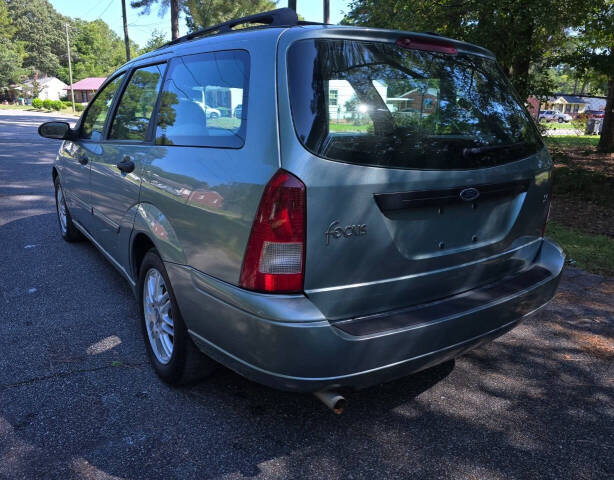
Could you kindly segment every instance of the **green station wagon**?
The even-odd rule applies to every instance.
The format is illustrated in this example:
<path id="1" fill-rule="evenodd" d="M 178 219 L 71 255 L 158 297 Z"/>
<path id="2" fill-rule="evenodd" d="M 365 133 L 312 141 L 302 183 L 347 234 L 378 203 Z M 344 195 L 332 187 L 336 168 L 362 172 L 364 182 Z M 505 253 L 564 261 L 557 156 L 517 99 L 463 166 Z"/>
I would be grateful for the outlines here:
<path id="1" fill-rule="evenodd" d="M 125 64 L 108 78 L 73 129 L 63 122 L 47 122 L 38 129 L 43 137 L 63 139 L 53 170 L 60 232 L 67 242 L 87 237 L 129 281 L 140 304 L 144 336 L 155 370 L 166 382 L 177 383 L 204 376 L 220 363 L 253 380 L 280 389 L 315 392 L 332 407 L 340 409 L 343 398 L 335 392 L 342 387 L 359 388 L 395 379 L 450 359 L 508 331 L 554 296 L 564 265 L 564 253 L 543 235 L 550 204 L 552 162 L 535 126 L 489 50 L 435 35 L 300 22 L 292 10 L 279 9 L 191 33 Z M 239 24 L 256 24 L 250 28 L 234 29 Z"/>

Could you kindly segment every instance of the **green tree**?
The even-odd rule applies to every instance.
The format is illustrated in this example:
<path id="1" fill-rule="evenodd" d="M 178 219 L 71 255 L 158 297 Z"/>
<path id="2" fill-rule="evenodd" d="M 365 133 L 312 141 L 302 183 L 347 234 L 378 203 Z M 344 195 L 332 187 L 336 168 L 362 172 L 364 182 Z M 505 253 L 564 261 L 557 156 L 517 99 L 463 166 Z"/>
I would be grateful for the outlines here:
<path id="1" fill-rule="evenodd" d="M 154 29 L 151 34 L 149 39 L 144 46 L 139 52 L 139 54 L 143 54 L 156 49 L 160 48 L 168 42 L 166 35 L 161 30 Z"/>
<path id="2" fill-rule="evenodd" d="M 0 38 L 5 39 L 13 39 L 16 29 L 10 17 L 9 12 L 8 6 L 6 0 L 0 0 Z"/>
<path id="3" fill-rule="evenodd" d="M 171 22 L 171 36 L 173 40 L 179 37 L 178 23 L 180 10 L 182 9 L 186 1 L 187 0 L 135 0 L 130 2 L 131 7 L 141 9 L 141 14 L 149 14 L 153 5 L 158 3 L 160 4 L 159 13 L 161 17 L 163 15 L 170 6 Z"/>
<path id="4" fill-rule="evenodd" d="M 8 7 L 5 0 L 0 0 L 0 86 L 6 86 L 13 83 L 17 83 L 27 74 L 27 70 L 22 67 L 24 52 L 23 45 L 14 41 L 14 37 L 16 29 L 9 15 Z"/>
<path id="5" fill-rule="evenodd" d="M 200 28 L 217 24 L 237 18 L 271 10 L 277 8 L 277 1 L 265 0 L 236 0 L 232 1 L 222 0 L 185 0 L 184 10 L 186 14 L 186 22 L 190 32 Z"/>
<path id="6" fill-rule="evenodd" d="M 594 0 L 464 0 L 354 0 L 343 23 L 416 31 L 430 31 L 481 45 L 493 51 L 523 99 L 530 94 L 542 95 L 548 92 L 552 87 L 546 68 L 552 64 L 555 54 L 564 43 L 567 29 L 581 25 Z"/>
<path id="7" fill-rule="evenodd" d="M 61 59 L 65 59 L 65 23 L 71 20 L 59 14 L 47 0 L 7 0 L 9 16 L 15 29 L 13 40 L 24 45 L 26 51 L 22 66 L 32 68 L 49 75 L 56 75 L 61 67 Z"/>
<path id="8" fill-rule="evenodd" d="M 579 29 L 578 42 L 578 47 L 575 52 L 567 57 L 567 61 L 580 71 L 592 71 L 607 77 L 607 88 L 605 114 L 602 132 L 598 146 L 599 150 L 603 152 L 614 152 L 614 0 L 602 0 L 591 10 L 584 23 Z"/>
<path id="9" fill-rule="evenodd" d="M 21 67 L 22 59 L 22 55 L 18 49 L 14 48 L 14 45 L 4 39 L 0 39 L 0 86 L 4 86 L 19 82 L 27 74 L 27 70 Z"/>
<path id="10" fill-rule="evenodd" d="M 102 20 L 97 20 L 89 22 L 77 18 L 70 29 L 71 39 L 71 53 L 73 64 L 73 81 L 88 77 L 104 77 L 110 74 L 125 62 L 125 49 L 123 40 Z M 58 69 L 58 77 L 67 82 L 69 78 L 67 64 Z M 130 48 L 133 53 L 137 53 L 137 46 L 132 43 Z"/>

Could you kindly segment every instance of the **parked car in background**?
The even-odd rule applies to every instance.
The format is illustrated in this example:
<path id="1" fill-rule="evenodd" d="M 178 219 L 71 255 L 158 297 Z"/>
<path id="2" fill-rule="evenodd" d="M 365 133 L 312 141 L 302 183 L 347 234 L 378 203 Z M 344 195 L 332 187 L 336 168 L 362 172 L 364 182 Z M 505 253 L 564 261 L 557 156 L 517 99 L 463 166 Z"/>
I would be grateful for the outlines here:
<path id="1" fill-rule="evenodd" d="M 206 118 L 215 119 L 220 117 L 221 116 L 221 112 L 219 109 L 205 105 L 201 105 L 205 112 Z"/>
<path id="2" fill-rule="evenodd" d="M 553 110 L 547 110 L 543 111 L 540 111 L 539 120 L 544 120 L 547 122 L 553 122 L 555 121 L 559 123 L 568 122 L 574 119 L 571 115 Z"/>
<path id="3" fill-rule="evenodd" d="M 40 125 L 41 136 L 63 140 L 52 170 L 60 234 L 67 242 L 88 238 L 130 283 L 139 302 L 143 334 L 154 369 L 163 380 L 175 384 L 207 375 L 219 362 L 260 383 L 287 390 L 318 392 L 321 398 L 338 399 L 329 392 L 339 387 L 363 387 L 388 381 L 451 359 L 510 330 L 553 297 L 562 274 L 565 254 L 544 234 L 550 201 L 552 162 L 537 128 L 515 96 L 490 50 L 431 34 L 301 23 L 293 10 L 284 8 L 194 32 L 125 64 L 106 81 L 73 129 L 61 121 Z M 391 100 L 407 102 L 405 92 L 434 90 L 436 115 L 396 115 Z M 337 117 L 338 97 L 326 90 L 337 81 L 362 106 L 359 122 Z M 213 112 L 195 104 L 193 94 L 213 98 L 236 117 L 227 122 L 210 122 Z M 232 31 L 240 23 L 263 23 L 269 25 Z"/>
<path id="4" fill-rule="evenodd" d="M 587 110 L 584 112 L 587 118 L 604 118 L 606 113 L 602 110 Z"/>
<path id="5" fill-rule="evenodd" d="M 242 105 L 239 105 L 235 108 L 234 113 L 234 117 L 237 118 L 241 118 L 242 116 Z"/>

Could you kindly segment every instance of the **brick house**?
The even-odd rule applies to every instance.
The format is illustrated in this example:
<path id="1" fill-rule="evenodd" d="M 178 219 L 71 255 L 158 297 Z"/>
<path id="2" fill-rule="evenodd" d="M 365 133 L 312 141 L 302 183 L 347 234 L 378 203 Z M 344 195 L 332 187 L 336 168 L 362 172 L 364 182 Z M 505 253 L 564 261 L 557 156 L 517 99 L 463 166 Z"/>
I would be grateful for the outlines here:
<path id="1" fill-rule="evenodd" d="M 88 77 L 73 84 L 74 98 L 75 102 L 86 103 L 90 101 L 106 79 L 106 77 Z M 70 86 L 66 87 L 69 100 L 70 98 Z"/>

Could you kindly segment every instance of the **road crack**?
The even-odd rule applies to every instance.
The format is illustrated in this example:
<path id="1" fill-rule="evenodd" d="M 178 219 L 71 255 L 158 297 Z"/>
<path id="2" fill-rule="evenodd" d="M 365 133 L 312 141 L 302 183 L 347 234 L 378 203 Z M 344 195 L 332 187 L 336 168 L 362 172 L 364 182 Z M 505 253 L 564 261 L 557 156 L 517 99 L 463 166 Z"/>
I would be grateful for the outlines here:
<path id="1" fill-rule="evenodd" d="M 47 380 L 63 378 L 78 374 L 100 371 L 107 369 L 115 369 L 123 367 L 135 367 L 137 368 L 145 365 L 145 363 L 131 363 L 121 362 L 121 366 L 115 363 L 98 367 L 78 369 L 69 371 L 35 377 L 29 379 L 11 383 L 4 384 L 0 384 L 0 392 L 16 387 L 33 384 L 45 381 Z"/>

